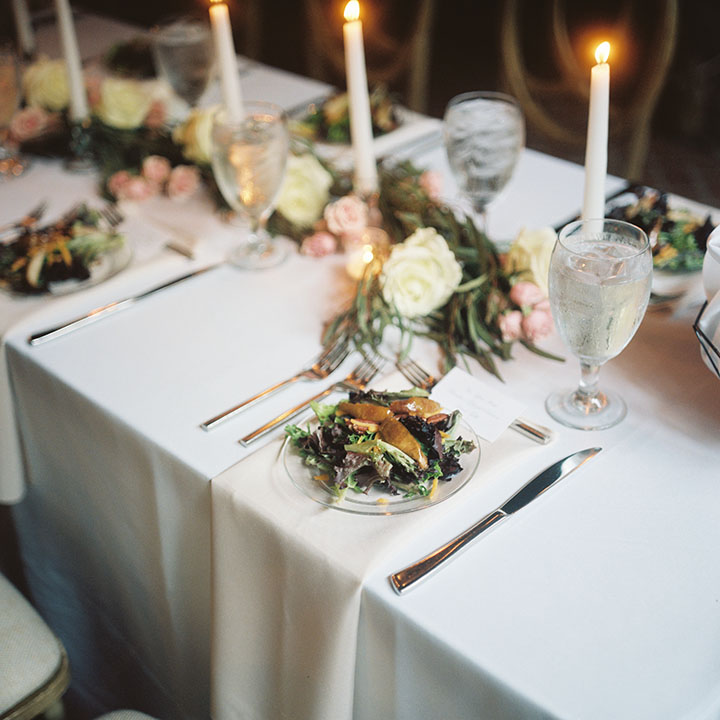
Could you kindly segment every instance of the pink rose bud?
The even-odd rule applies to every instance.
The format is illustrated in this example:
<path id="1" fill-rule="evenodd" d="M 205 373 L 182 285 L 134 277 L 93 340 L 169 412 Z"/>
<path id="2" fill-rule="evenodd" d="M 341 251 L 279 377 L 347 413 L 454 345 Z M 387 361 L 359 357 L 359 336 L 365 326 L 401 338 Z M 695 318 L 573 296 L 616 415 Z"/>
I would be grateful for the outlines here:
<path id="1" fill-rule="evenodd" d="M 302 242 L 300 249 L 301 254 L 313 257 L 321 257 L 336 252 L 337 248 L 337 241 L 334 235 L 328 232 L 322 231 L 318 231 L 311 235 L 306 237 Z"/>
<path id="2" fill-rule="evenodd" d="M 523 316 L 521 311 L 517 310 L 503 314 L 499 318 L 499 325 L 504 342 L 511 342 L 520 338 L 522 334 L 522 328 Z"/>
<path id="3" fill-rule="evenodd" d="M 179 165 L 171 170 L 167 186 L 167 193 L 170 198 L 179 202 L 186 202 L 197 190 L 200 183 L 200 175 L 197 167 L 186 165 Z"/>
<path id="4" fill-rule="evenodd" d="M 538 303 L 544 300 L 545 296 L 542 290 L 534 283 L 527 281 L 520 281 L 513 286 L 510 292 L 510 300 L 520 307 L 533 307 Z"/>
<path id="5" fill-rule="evenodd" d="M 171 166 L 168 159 L 158 155 L 150 155 L 143 160 L 142 167 L 142 174 L 145 179 L 158 185 L 162 185 L 169 177 L 171 170 Z"/>
<path id="6" fill-rule="evenodd" d="M 122 190 L 132 178 L 131 174 L 127 170 L 122 170 L 111 175 L 107 182 L 107 189 L 110 194 L 118 200 L 122 191 Z"/>
<path id="7" fill-rule="evenodd" d="M 160 100 L 154 100 L 151 105 L 148 113 L 145 118 L 144 123 L 148 128 L 155 129 L 162 127 L 166 120 L 167 114 L 165 104 Z"/>
<path id="8" fill-rule="evenodd" d="M 547 336 L 552 332 L 554 327 L 552 316 L 548 311 L 534 309 L 531 313 L 522 319 L 522 330 L 527 340 L 533 343 L 540 339 Z"/>
<path id="9" fill-rule="evenodd" d="M 12 118 L 10 125 L 10 137 L 16 142 L 21 143 L 39 137 L 46 129 L 50 120 L 50 116 L 42 107 L 28 107 L 17 112 Z"/>
<path id="10" fill-rule="evenodd" d="M 118 200 L 142 202 L 157 194 L 159 188 L 153 183 L 151 183 L 142 177 L 138 176 L 131 176 L 129 180 L 121 186 L 116 196 Z"/>
<path id="11" fill-rule="evenodd" d="M 418 182 L 421 188 L 428 196 L 432 200 L 438 200 L 442 194 L 443 186 L 443 177 L 441 173 L 437 171 L 427 170 L 420 175 Z"/>
<path id="12" fill-rule="evenodd" d="M 101 95 L 102 75 L 95 73 L 85 75 L 85 85 L 89 104 L 91 108 L 96 108 L 101 102 Z"/>
<path id="13" fill-rule="evenodd" d="M 368 225 L 368 209 L 366 204 L 359 198 L 353 195 L 348 195 L 326 206 L 324 215 L 329 231 L 337 236 L 342 236 L 346 234 L 360 234 Z"/>

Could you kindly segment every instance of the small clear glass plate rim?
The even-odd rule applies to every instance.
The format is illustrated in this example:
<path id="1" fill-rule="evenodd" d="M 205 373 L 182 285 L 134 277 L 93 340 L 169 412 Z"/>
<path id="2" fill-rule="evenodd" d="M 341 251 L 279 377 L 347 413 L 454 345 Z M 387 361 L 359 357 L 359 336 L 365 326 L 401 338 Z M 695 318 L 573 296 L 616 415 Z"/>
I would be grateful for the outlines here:
<path id="1" fill-rule="evenodd" d="M 472 441 L 475 445 L 475 450 L 461 457 L 462 471 L 447 481 L 440 481 L 433 497 L 423 496 L 404 497 L 391 495 L 385 491 L 372 489 L 369 495 L 348 490 L 341 500 L 335 496 L 326 484 L 314 477 L 317 470 L 305 464 L 287 437 L 282 450 L 282 462 L 289 478 L 298 490 L 311 499 L 326 507 L 353 514 L 368 515 L 393 515 L 409 513 L 432 507 L 453 496 L 474 477 L 479 466 L 481 457 L 480 443 L 473 429 L 461 418 L 456 435 Z M 312 416 L 306 416 L 305 420 L 297 425 L 308 423 L 317 427 L 317 420 Z"/>

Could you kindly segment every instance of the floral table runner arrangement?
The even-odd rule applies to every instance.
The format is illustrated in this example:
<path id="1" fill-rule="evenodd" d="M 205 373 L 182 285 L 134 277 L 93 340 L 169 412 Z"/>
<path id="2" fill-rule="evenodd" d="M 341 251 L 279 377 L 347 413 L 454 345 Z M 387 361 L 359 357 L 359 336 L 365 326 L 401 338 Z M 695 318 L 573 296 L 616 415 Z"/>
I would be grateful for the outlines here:
<path id="1" fill-rule="evenodd" d="M 434 339 L 442 349 L 448 368 L 464 355 L 475 358 L 488 370 L 499 375 L 495 359 L 510 359 L 514 341 L 542 353 L 535 344 L 553 329 L 547 297 L 547 269 L 556 234 L 548 229 L 521 233 L 507 255 L 501 256 L 472 220 L 447 207 L 440 199 L 442 179 L 438 173 L 419 170 L 409 163 L 381 165 L 378 192 L 364 199 L 353 193 L 350 175 L 335 170 L 316 155 L 312 141 L 296 136 L 281 192 L 267 229 L 296 240 L 302 254 L 317 257 L 341 251 L 357 259 L 347 267 L 358 281 L 353 299 L 328 322 L 325 339 L 331 343 L 339 333 L 349 336 L 357 346 L 379 346 L 388 327 L 400 328 L 403 339 L 402 353 L 407 353 L 415 334 Z M 214 183 L 211 165 L 211 128 L 216 107 L 193 109 L 181 123 L 166 125 L 168 98 L 162 85 L 148 75 L 134 55 L 114 49 L 110 55 L 111 64 L 131 65 L 132 76 L 121 77 L 98 70 L 85 74 L 90 110 L 88 149 L 100 172 L 101 191 L 109 200 L 139 202 L 161 193 L 180 203 L 189 198 L 204 182 L 217 200 L 219 211 L 228 211 Z M 26 69 L 23 78 L 24 105 L 11 120 L 10 136 L 25 152 L 61 155 L 69 153 L 69 92 L 63 61 L 42 58 Z M 367 231 L 382 227 L 381 234 Z"/>

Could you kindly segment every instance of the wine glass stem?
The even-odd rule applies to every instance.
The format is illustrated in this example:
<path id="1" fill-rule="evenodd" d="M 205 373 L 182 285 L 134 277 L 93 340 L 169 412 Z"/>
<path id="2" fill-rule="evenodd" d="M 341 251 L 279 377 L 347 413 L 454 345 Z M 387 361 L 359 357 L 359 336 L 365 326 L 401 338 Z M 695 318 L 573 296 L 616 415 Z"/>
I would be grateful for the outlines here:
<path id="1" fill-rule="evenodd" d="M 265 220 L 262 217 L 260 218 L 252 218 L 250 222 L 250 233 L 248 237 L 248 248 L 251 255 L 262 255 L 267 249 L 268 245 L 268 241 L 264 231 Z"/>
<path id="2" fill-rule="evenodd" d="M 575 394 L 574 402 L 579 409 L 586 414 L 597 412 L 603 409 L 607 403 L 605 395 L 599 392 L 599 377 L 600 365 L 589 364 L 581 361 L 580 365 L 581 371 L 581 375 L 578 389 Z"/>
<path id="3" fill-rule="evenodd" d="M 579 391 L 584 395 L 591 397 L 597 395 L 598 391 L 600 366 L 581 362 L 580 364 L 581 372 L 581 376 L 579 384 Z"/>

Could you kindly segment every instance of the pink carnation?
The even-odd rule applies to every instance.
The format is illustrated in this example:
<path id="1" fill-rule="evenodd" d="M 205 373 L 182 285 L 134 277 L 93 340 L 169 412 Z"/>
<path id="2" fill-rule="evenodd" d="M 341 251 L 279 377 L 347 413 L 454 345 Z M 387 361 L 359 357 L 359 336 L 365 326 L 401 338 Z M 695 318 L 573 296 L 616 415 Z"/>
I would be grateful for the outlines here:
<path id="1" fill-rule="evenodd" d="M 318 231 L 311 235 L 306 237 L 302 242 L 300 249 L 301 254 L 313 257 L 321 257 L 336 252 L 337 248 L 337 241 L 334 235 L 328 232 L 322 231 Z"/>
<path id="2" fill-rule="evenodd" d="M 526 338 L 533 343 L 551 333 L 554 327 L 551 313 L 546 310 L 540 310 L 534 309 L 531 313 L 522 319 L 522 330 Z"/>
<path id="3" fill-rule="evenodd" d="M 543 291 L 534 283 L 527 281 L 522 281 L 515 284 L 510 291 L 510 300 L 520 307 L 533 307 L 545 299 Z"/>
<path id="4" fill-rule="evenodd" d="M 367 226 L 368 220 L 368 209 L 366 204 L 358 197 L 350 195 L 344 197 L 333 203 L 327 205 L 324 211 L 324 215 L 329 231 L 337 236 L 360 234 Z"/>
<path id="5" fill-rule="evenodd" d="M 443 177 L 441 173 L 437 171 L 427 170 L 420 175 L 418 182 L 421 188 L 426 192 L 430 199 L 434 200 L 438 200 L 442 194 L 443 186 Z"/>
<path id="6" fill-rule="evenodd" d="M 186 165 L 177 165 L 170 173 L 167 186 L 167 193 L 170 198 L 179 202 L 183 202 L 189 199 L 198 189 L 200 182 L 200 175 L 197 167 Z"/>
<path id="7" fill-rule="evenodd" d="M 150 155 L 143 160 L 142 167 L 142 174 L 145 179 L 156 184 L 161 185 L 168 179 L 171 171 L 171 165 L 167 158 L 157 155 Z"/>
<path id="8" fill-rule="evenodd" d="M 499 325 L 504 342 L 511 342 L 520 338 L 522 334 L 522 328 L 523 316 L 521 311 L 518 310 L 503 314 L 499 318 Z"/>
<path id="9" fill-rule="evenodd" d="M 158 186 L 139 176 L 130 176 L 129 180 L 120 186 L 119 190 L 115 197 L 119 200 L 141 202 L 146 200 L 158 193 Z"/>
<path id="10" fill-rule="evenodd" d="M 30 140 L 39 136 L 46 130 L 51 120 L 51 116 L 47 111 L 40 107 L 28 107 L 17 112 L 13 117 L 10 124 L 10 135 L 13 140 L 20 143 Z"/>

